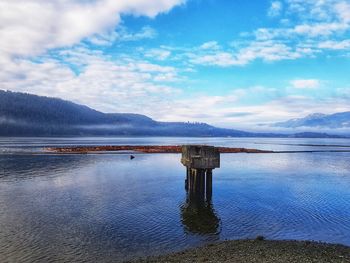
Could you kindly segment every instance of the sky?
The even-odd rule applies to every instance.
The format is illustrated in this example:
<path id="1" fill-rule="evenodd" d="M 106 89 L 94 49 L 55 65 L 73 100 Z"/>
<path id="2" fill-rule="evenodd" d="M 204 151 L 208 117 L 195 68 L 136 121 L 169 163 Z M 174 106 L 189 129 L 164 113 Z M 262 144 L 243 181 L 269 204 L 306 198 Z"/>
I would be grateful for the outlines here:
<path id="1" fill-rule="evenodd" d="M 258 0 L 45 0 L 0 0 L 0 89 L 57 97 L 85 105 L 104 112 L 127 112 L 144 114 L 161 121 L 184 121 L 203 122 L 222 127 L 256 130 L 266 128 L 269 124 L 315 113 L 332 113 L 350 110 L 350 0 L 282 0 L 278 1 Z"/>

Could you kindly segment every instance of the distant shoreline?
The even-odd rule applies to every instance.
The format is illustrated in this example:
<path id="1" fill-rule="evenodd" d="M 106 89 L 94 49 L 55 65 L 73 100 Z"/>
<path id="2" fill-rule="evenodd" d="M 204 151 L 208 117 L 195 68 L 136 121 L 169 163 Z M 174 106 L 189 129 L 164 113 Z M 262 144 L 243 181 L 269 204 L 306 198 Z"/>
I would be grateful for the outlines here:
<path id="1" fill-rule="evenodd" d="M 269 263 L 284 262 L 288 263 L 311 262 L 316 262 L 320 263 L 333 262 L 341 263 L 350 262 L 350 247 L 342 245 L 307 241 L 283 241 L 261 240 L 234 240 L 215 243 L 170 254 L 144 258 L 141 258 L 130 262 L 136 262 L 140 263 L 147 262 L 208 262 L 237 262 L 251 263 L 262 262 Z"/>

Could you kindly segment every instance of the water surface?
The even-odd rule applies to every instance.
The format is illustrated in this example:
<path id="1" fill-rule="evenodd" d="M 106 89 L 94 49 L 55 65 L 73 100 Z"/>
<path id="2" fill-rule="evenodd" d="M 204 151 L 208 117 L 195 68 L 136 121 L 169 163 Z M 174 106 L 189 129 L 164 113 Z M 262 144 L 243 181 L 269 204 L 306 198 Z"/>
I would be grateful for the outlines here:
<path id="1" fill-rule="evenodd" d="M 315 240 L 350 245 L 350 153 L 327 152 L 317 153 L 259 154 L 221 154 L 221 168 L 213 170 L 213 197 L 211 202 L 202 203 L 189 198 L 184 187 L 185 169 L 180 162 L 180 154 L 139 154 L 131 161 L 128 154 L 107 154 L 69 155 L 39 154 L 44 146 L 83 145 L 155 144 L 207 143 L 213 145 L 278 150 L 339 149 L 343 146 L 350 146 L 350 141 L 343 139 L 283 139 L 239 138 L 140 138 L 1 138 L 0 144 L 0 262 L 48 262 L 63 261 L 86 262 L 104 262 L 121 261 L 147 255 L 158 254 L 191 247 L 218 240 L 246 238 L 253 238 L 260 234 L 270 239 L 286 239 Z M 325 147 L 304 145 L 330 145 Z"/>

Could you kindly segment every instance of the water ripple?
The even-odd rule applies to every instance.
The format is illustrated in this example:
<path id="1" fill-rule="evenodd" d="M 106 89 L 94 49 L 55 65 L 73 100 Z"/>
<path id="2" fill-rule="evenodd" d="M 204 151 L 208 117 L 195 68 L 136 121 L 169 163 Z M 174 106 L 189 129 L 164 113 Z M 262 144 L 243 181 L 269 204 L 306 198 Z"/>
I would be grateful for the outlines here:
<path id="1" fill-rule="evenodd" d="M 138 155 L 132 162 L 127 155 L 78 155 L 66 156 L 24 155 L 0 155 L 0 262 L 115 262 L 142 256 L 173 251 L 217 240 L 255 237 L 261 235 L 274 239 L 310 239 L 350 245 L 350 154 L 317 154 L 248 155 L 244 154 L 222 156 L 221 169 L 214 169 L 213 196 L 212 202 L 200 203 L 189 199 L 184 188 L 185 171 L 179 162 L 179 156 L 175 154 L 163 155 Z"/>

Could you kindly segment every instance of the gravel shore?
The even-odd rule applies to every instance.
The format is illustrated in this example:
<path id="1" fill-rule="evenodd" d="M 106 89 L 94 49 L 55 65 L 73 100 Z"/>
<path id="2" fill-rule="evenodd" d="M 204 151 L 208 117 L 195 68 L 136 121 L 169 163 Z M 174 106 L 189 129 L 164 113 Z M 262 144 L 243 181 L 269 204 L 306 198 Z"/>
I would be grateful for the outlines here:
<path id="1" fill-rule="evenodd" d="M 317 263 L 330 262 L 339 262 L 350 263 L 350 247 L 345 246 L 305 241 L 277 241 L 255 240 L 236 240 L 234 241 L 227 241 L 211 244 L 201 247 L 161 256 L 139 259 L 133 262 L 214 262 L 237 262 L 248 263 L 252 262 L 257 263 L 280 263 L 285 262 L 292 263 L 313 262 Z"/>

